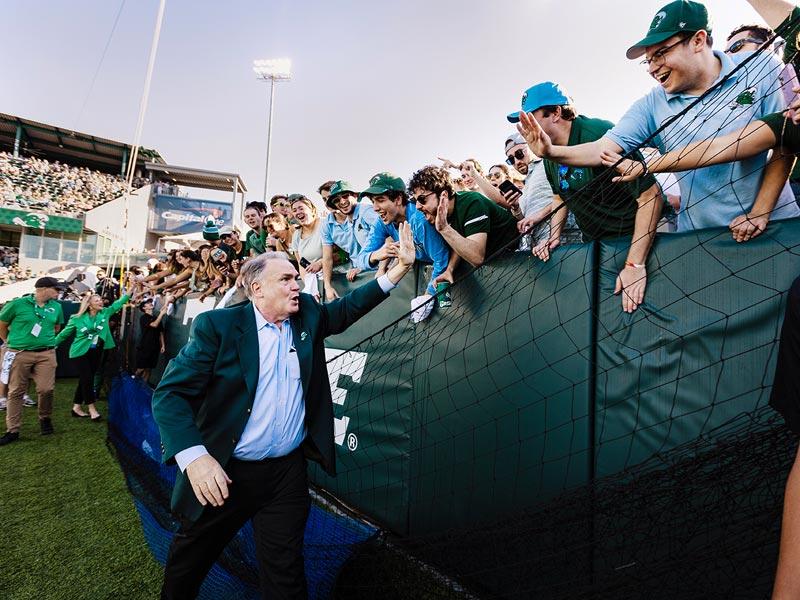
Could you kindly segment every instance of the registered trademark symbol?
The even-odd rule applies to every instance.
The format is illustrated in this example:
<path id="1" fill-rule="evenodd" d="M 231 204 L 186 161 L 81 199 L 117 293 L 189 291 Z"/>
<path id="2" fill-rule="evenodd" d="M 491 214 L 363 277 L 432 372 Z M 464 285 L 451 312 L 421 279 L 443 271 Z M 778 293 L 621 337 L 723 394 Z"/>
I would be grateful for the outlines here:
<path id="1" fill-rule="evenodd" d="M 358 445 L 358 441 L 357 437 L 354 433 L 350 433 L 347 437 L 347 446 L 350 451 L 355 451 Z"/>

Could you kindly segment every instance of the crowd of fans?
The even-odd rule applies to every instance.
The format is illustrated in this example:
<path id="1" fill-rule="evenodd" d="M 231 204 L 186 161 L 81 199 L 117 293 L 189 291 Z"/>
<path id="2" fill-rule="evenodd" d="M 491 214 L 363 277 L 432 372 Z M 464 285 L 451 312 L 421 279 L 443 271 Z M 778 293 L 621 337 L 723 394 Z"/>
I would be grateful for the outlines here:
<path id="1" fill-rule="evenodd" d="M 729 226 L 736 241 L 747 241 L 765 229 L 769 219 L 800 215 L 797 203 L 783 201 L 789 187 L 770 185 L 771 198 L 760 187 L 761 173 L 782 168 L 785 182 L 789 172 L 775 161 L 766 166 L 766 154 L 746 165 L 747 177 L 713 177 L 714 190 L 704 184 L 702 174 L 692 178 L 692 184 L 643 170 L 641 176 L 610 184 L 617 153 L 626 154 L 638 164 L 652 163 L 677 145 L 693 141 L 688 135 L 655 137 L 643 153 L 637 150 L 649 141 L 649 123 L 663 123 L 667 114 L 657 101 L 665 93 L 696 97 L 697 85 L 724 76 L 771 39 L 771 30 L 759 25 L 741 26 L 728 35 L 725 51 L 712 51 L 707 14 L 694 3 L 672 3 L 680 17 L 670 13 L 652 26 L 659 31 L 678 18 L 684 29 L 663 38 L 676 41 L 657 50 L 644 61 L 651 75 L 685 73 L 685 78 L 661 82 L 648 97 L 654 101 L 635 103 L 618 124 L 583 114 L 558 82 L 538 82 L 523 93 L 520 109 L 506 116 L 516 127 L 497 140 L 505 155 L 487 170 L 475 158 L 453 161 L 440 157 L 440 164 L 422 167 L 407 182 L 388 171 L 375 174 L 366 189 L 356 189 L 345 180 L 326 181 L 316 189 L 325 209 L 301 193 L 274 195 L 268 204 L 249 202 L 242 216 L 249 229 L 245 234 L 229 227 L 219 228 L 211 218 L 202 230 L 205 243 L 193 249 L 175 250 L 134 277 L 135 293 L 159 306 L 191 294 L 203 301 L 235 291 L 241 265 L 252 256 L 269 251 L 285 252 L 301 274 L 306 292 L 326 301 L 338 297 L 332 274 L 341 273 L 353 282 L 361 273 L 383 274 L 397 253 L 398 225 L 407 221 L 413 230 L 418 260 L 434 265 L 424 299 L 452 282 L 459 262 L 479 266 L 491 255 L 504 250 L 529 251 L 544 261 L 560 245 L 620 237 L 631 237 L 627 261 L 616 282 L 624 310 L 633 312 L 642 301 L 646 284 L 646 261 L 656 231 L 682 231 L 704 227 Z M 6 204 L 65 213 L 86 210 L 122 194 L 124 181 L 109 175 L 35 158 L 16 158 L 0 152 L 0 191 Z M 760 77 L 760 84 L 744 91 L 756 97 L 737 112 L 732 108 L 721 117 L 707 116 L 708 126 L 692 128 L 694 138 L 732 130 L 744 119 L 759 118 L 761 112 L 786 108 L 785 86 L 772 86 L 770 77 Z M 751 68 L 774 71 L 774 80 L 793 76 L 771 51 Z M 2 281 L 12 281 L 24 275 L 12 264 L 3 264 Z M 720 87 L 719 94 L 737 94 L 747 78 L 738 78 L 743 82 Z M 631 47 L 628 56 L 642 56 L 646 43 Z M 703 202 L 692 202 L 701 193 Z"/>
<path id="2" fill-rule="evenodd" d="M 123 178 L 82 167 L 77 167 L 55 161 L 51 162 L 43 159 L 32 157 L 17 157 L 5 152 L 0 152 L 0 206 L 25 210 L 35 210 L 53 214 L 77 217 L 83 213 L 120 196 L 124 193 L 126 184 Z M 133 183 L 135 187 L 141 187 L 145 182 L 142 178 L 136 178 Z"/>

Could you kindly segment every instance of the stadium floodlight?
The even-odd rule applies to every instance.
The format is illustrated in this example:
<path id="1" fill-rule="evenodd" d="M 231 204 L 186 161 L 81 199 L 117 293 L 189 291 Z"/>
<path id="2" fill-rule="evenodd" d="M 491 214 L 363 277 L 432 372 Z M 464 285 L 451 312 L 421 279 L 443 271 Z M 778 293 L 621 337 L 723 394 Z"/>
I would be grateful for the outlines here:
<path id="1" fill-rule="evenodd" d="M 287 58 L 281 58 L 279 59 L 267 59 L 255 60 L 253 63 L 253 69 L 258 79 L 270 83 L 269 90 L 269 111 L 267 141 L 267 148 L 265 170 L 265 179 L 263 195 L 264 202 L 266 205 L 267 199 L 270 161 L 274 98 L 275 81 L 287 81 L 291 79 L 291 61 Z"/>
<path id="2" fill-rule="evenodd" d="M 287 58 L 275 59 L 255 60 L 253 64 L 253 70 L 259 79 L 268 80 L 289 80 L 291 77 L 291 61 Z"/>

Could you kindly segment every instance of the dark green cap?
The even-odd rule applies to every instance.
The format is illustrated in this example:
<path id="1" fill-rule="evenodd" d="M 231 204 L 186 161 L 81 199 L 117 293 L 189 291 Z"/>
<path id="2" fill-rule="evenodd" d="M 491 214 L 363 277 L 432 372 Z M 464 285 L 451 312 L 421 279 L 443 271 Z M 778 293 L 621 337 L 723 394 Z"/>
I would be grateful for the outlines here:
<path id="1" fill-rule="evenodd" d="M 371 178 L 369 183 L 369 187 L 359 195 L 360 198 L 366 195 L 370 196 L 383 194 L 389 191 L 393 191 L 406 192 L 405 184 L 402 179 L 388 172 L 384 172 L 376 175 Z"/>
<path id="2" fill-rule="evenodd" d="M 711 33 L 711 25 L 706 7 L 702 4 L 688 0 L 677 0 L 661 8 L 653 18 L 646 36 L 627 50 L 626 55 L 628 59 L 636 59 L 645 54 L 646 47 L 663 42 L 673 36 L 682 33 L 694 33 L 701 30 Z"/>
<path id="3" fill-rule="evenodd" d="M 354 188 L 349 182 L 342 180 L 336 180 L 330 189 L 329 196 L 326 202 L 326 205 L 330 206 L 335 199 L 335 197 L 344 193 L 349 192 L 358 195 L 359 191 Z"/>

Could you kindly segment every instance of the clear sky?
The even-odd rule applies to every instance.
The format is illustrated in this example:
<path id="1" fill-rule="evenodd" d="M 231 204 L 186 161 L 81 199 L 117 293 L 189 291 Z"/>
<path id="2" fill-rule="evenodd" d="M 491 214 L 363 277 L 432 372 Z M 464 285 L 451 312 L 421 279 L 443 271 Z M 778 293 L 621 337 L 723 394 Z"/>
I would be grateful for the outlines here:
<path id="1" fill-rule="evenodd" d="M 581 114 L 615 120 L 654 83 L 643 67 L 623 56 L 626 48 L 641 38 L 664 0 L 406 0 L 400 1 L 168 0 L 142 142 L 143 146 L 156 148 L 172 164 L 240 173 L 249 189 L 247 200 L 261 199 L 266 148 L 267 84 L 256 80 L 251 63 L 256 58 L 291 57 L 293 80 L 277 87 L 269 194 L 299 192 L 313 196 L 322 180 L 344 178 L 361 187 L 377 171 L 390 170 L 405 178 L 440 155 L 457 161 L 473 155 L 487 167 L 504 159 L 502 143 L 511 128 L 504 115 L 517 109 L 524 89 L 548 78 L 559 82 L 571 93 Z M 0 111 L 129 143 L 133 138 L 158 0 L 127 0 L 93 89 L 89 89 L 122 0 L 0 0 L 4 17 L 4 50 L 0 55 Z M 718 49 L 733 26 L 759 19 L 744 0 L 707 0 Z"/>

